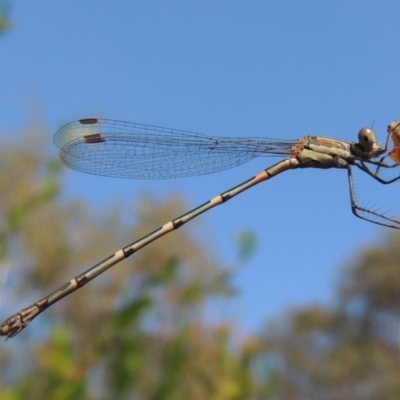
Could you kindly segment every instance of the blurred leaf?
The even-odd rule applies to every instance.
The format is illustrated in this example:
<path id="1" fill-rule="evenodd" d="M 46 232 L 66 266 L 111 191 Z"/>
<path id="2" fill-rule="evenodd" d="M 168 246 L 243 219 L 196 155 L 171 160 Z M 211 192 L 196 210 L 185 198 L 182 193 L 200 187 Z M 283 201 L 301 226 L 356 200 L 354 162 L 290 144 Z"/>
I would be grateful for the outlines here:
<path id="1" fill-rule="evenodd" d="M 12 2 L 9 0 L 0 0 L 0 35 L 10 28 L 9 15 L 11 8 Z"/>
<path id="2" fill-rule="evenodd" d="M 179 258 L 177 257 L 173 257 L 165 264 L 163 268 L 160 269 L 154 274 L 150 277 L 150 284 L 154 285 L 165 284 L 173 280 L 176 275 L 177 268 L 179 267 Z"/>
<path id="3" fill-rule="evenodd" d="M 22 398 L 16 393 L 16 391 L 9 389 L 0 389 L 0 398 L 3 400 L 18 400 Z"/>
<path id="4" fill-rule="evenodd" d="M 40 398 L 67 400 L 85 398 L 86 388 L 86 378 L 85 373 L 75 361 L 75 353 L 72 348 L 72 344 L 66 331 L 60 329 L 53 331 L 50 340 L 52 345 L 39 345 L 36 349 L 36 357 L 35 368 L 31 371 L 31 376 L 27 375 L 19 384 L 17 391 L 20 395 L 22 399 L 31 399 L 35 398 L 34 393 L 40 393 Z"/>
<path id="5" fill-rule="evenodd" d="M 8 229 L 13 230 L 17 228 L 28 212 L 33 212 L 34 208 L 48 203 L 58 192 L 58 183 L 60 168 L 59 163 L 51 162 L 46 166 L 45 177 L 37 186 L 33 192 L 21 199 L 20 203 L 11 205 L 11 207 L 7 215 L 7 223 Z"/>
<path id="6" fill-rule="evenodd" d="M 248 231 L 241 231 L 235 235 L 235 242 L 238 247 L 238 258 L 240 262 L 247 262 L 253 254 L 255 250 L 257 242 L 255 234 L 253 232 L 246 230 Z"/>
<path id="7" fill-rule="evenodd" d="M 137 322 L 144 312 L 146 312 L 152 305 L 152 300 L 148 297 L 144 297 L 131 302 L 121 310 L 117 312 L 114 318 L 114 326 L 116 330 L 124 329 L 129 326 L 133 323 Z"/>

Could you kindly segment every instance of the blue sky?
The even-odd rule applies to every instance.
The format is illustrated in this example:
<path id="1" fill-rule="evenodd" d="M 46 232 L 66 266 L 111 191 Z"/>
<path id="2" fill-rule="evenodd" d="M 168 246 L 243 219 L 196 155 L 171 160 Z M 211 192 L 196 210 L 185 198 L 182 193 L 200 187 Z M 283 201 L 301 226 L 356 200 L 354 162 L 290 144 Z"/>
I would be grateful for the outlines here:
<path id="1" fill-rule="evenodd" d="M 147 1 L 70 1 L 15 2 L 10 17 L 13 28 L 0 39 L 0 132 L 17 135 L 26 124 L 31 105 L 39 102 L 41 117 L 49 128 L 48 144 L 57 153 L 51 137 L 61 124 L 81 118 L 95 116 L 152 124 L 216 135 L 298 138 L 312 133 L 352 141 L 361 127 L 373 124 L 381 140 L 385 139 L 386 127 L 393 119 L 400 119 L 400 33 L 393 16 L 400 14 L 400 3 L 396 1 L 377 2 L 351 1 L 320 2 L 314 1 Z M 357 219 L 351 213 L 345 171 L 299 170 L 286 173 L 247 192 L 201 217 L 224 259 L 231 260 L 235 252 L 233 237 L 238 231 L 250 229 L 257 235 L 258 245 L 255 255 L 236 279 L 242 295 L 234 304 L 234 314 L 246 327 L 257 328 L 268 318 L 281 315 L 285 310 L 315 302 L 329 303 L 341 266 L 349 262 L 361 246 L 384 241 L 388 230 Z M 64 176 L 66 197 L 84 196 L 93 206 L 106 207 L 117 197 L 131 203 L 142 189 L 149 189 L 161 198 L 174 191 L 182 193 L 194 207 L 250 177 L 277 160 L 265 158 L 229 171 L 207 176 L 167 181 L 130 181 L 97 177 L 65 169 Z M 365 204 L 383 206 L 399 216 L 400 208 L 395 200 L 400 186 L 383 187 L 364 176 L 357 176 L 358 199 Z M 96 262 L 109 254 L 100 254 Z M 127 238 L 123 245 L 136 238 Z"/>

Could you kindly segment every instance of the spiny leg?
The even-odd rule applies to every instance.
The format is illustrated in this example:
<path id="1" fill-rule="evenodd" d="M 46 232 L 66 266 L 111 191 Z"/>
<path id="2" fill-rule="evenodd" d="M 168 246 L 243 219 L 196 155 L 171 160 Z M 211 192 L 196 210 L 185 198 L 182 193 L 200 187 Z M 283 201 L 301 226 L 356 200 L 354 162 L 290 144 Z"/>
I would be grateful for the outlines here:
<path id="1" fill-rule="evenodd" d="M 351 208 L 354 215 L 361 219 L 380 225 L 397 229 L 400 229 L 400 221 L 373 210 L 361 206 L 357 204 L 356 200 L 352 174 L 350 165 L 347 169 L 351 204 Z M 370 176 L 374 176 L 373 174 Z"/>

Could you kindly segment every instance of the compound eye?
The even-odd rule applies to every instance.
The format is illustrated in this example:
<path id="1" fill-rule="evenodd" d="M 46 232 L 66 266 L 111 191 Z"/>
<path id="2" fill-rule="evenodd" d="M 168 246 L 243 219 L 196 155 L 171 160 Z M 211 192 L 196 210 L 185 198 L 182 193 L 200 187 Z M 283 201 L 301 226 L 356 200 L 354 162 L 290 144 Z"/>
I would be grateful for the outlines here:
<path id="1" fill-rule="evenodd" d="M 369 128 L 363 128 L 359 131 L 358 135 L 359 145 L 366 151 L 367 151 L 371 150 L 373 146 L 376 142 L 376 138 L 375 134 L 373 130 Z"/>

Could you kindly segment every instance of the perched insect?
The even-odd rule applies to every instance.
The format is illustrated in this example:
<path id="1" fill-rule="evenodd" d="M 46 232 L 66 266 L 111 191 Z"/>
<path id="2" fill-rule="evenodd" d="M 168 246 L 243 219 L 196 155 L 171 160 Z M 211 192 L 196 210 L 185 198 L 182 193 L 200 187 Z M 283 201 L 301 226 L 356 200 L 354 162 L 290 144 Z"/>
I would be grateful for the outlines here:
<path id="1" fill-rule="evenodd" d="M 358 133 L 358 142 L 349 143 L 329 138 L 314 136 L 306 136 L 298 140 L 209 136 L 185 131 L 142 124 L 103 119 L 87 118 L 65 125 L 55 135 L 55 141 L 60 150 L 60 158 L 68 167 L 84 172 L 106 176 L 142 179 L 160 179 L 182 177 L 212 173 L 237 166 L 256 157 L 269 156 L 279 156 L 285 158 L 254 176 L 167 223 L 152 232 L 119 250 L 61 287 L 57 290 L 7 319 L 0 327 L 0 334 L 8 338 L 16 335 L 38 315 L 50 306 L 81 287 L 108 269 L 160 237 L 177 229 L 187 222 L 208 210 L 225 202 L 240 193 L 287 170 L 299 168 L 335 168 L 347 170 L 351 207 L 354 216 L 390 228 L 400 229 L 400 221 L 377 211 L 361 206 L 356 202 L 353 183 L 352 168 L 357 167 L 382 184 L 389 184 L 400 179 L 398 165 L 400 158 L 400 122 L 391 122 L 388 128 L 388 137 L 384 148 L 380 146 L 372 129 L 363 127 Z M 380 173 L 389 169 L 394 173 L 394 177 L 386 180 Z M 395 147 L 387 154 L 390 137 Z M 395 163 L 384 162 L 387 157 L 391 158 Z"/>

